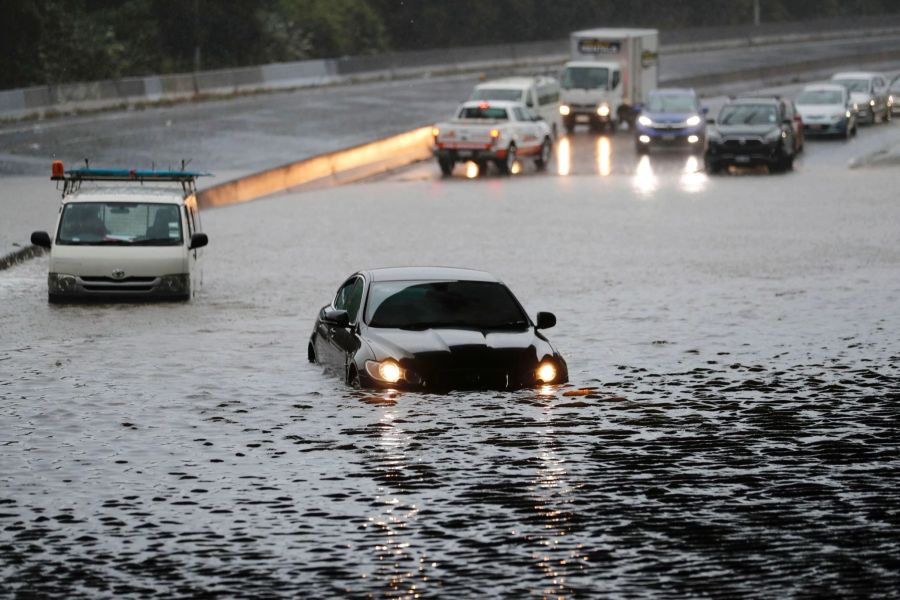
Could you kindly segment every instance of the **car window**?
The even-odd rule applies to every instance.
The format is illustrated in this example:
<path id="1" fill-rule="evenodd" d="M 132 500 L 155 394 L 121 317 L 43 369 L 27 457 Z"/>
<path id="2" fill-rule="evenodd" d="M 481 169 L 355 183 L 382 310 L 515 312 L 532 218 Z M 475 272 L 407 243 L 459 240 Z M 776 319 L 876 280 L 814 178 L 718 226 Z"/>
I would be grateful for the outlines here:
<path id="1" fill-rule="evenodd" d="M 717 120 L 722 125 L 761 125 L 774 124 L 778 123 L 777 113 L 775 105 L 771 104 L 731 104 L 723 107 Z"/>
<path id="2" fill-rule="evenodd" d="M 525 121 L 529 119 L 527 118 L 524 110 L 520 108 L 514 108 L 513 111 L 516 117 L 516 120 L 521 121 Z"/>
<path id="3" fill-rule="evenodd" d="M 355 321 L 355 317 L 361 303 L 362 291 L 363 286 L 361 278 L 355 277 L 343 284 L 336 294 L 333 304 L 334 308 L 340 310 L 346 310 L 350 316 L 351 322 Z"/>
<path id="4" fill-rule="evenodd" d="M 508 117 L 506 109 L 486 106 L 479 106 L 475 107 L 463 107 L 458 116 L 462 119 L 478 119 L 501 120 L 508 120 Z"/>
<path id="5" fill-rule="evenodd" d="M 371 327 L 420 329 L 445 327 L 486 329 L 503 328 L 524 328 L 529 325 L 529 321 L 510 291 L 502 284 L 494 282 L 470 281 L 386 281 L 372 283 L 366 310 L 366 321 Z"/>

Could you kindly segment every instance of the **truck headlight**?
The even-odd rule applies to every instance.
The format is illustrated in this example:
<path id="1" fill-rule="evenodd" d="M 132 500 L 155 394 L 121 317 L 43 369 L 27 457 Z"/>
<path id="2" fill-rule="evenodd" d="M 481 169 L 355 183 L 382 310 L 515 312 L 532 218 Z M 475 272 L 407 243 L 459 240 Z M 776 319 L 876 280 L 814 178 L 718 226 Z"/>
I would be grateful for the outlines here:
<path id="1" fill-rule="evenodd" d="M 610 112 L 610 107 L 606 104 L 600 104 L 597 109 L 597 113 L 599 116 L 604 117 L 609 116 Z"/>
<path id="2" fill-rule="evenodd" d="M 366 361 L 365 367 L 368 374 L 376 380 L 388 383 L 397 383 L 400 379 L 404 378 L 404 370 L 394 361 L 390 359 L 381 362 L 375 361 Z"/>
<path id="3" fill-rule="evenodd" d="M 49 292 L 56 293 L 65 293 L 74 291 L 76 284 L 76 280 L 75 276 L 68 274 L 50 272 L 48 276 L 48 284 Z"/>
<path id="4" fill-rule="evenodd" d="M 570 106 L 569 106 L 565 104 L 561 104 L 559 107 L 559 111 L 562 116 L 567 116 L 569 115 L 571 111 Z"/>
<path id="5" fill-rule="evenodd" d="M 638 117 L 638 122 L 640 125 L 647 126 L 652 126 L 653 122 L 650 118 L 644 115 L 642 115 Z"/>

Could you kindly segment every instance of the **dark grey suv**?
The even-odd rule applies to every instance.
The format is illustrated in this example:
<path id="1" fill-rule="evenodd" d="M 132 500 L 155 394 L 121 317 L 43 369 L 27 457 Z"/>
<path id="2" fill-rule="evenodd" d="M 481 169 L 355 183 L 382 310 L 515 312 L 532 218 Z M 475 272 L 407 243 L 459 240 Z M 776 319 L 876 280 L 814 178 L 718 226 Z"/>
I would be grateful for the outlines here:
<path id="1" fill-rule="evenodd" d="M 710 120 L 707 132 L 707 148 L 705 156 L 705 165 L 708 173 L 716 173 L 730 166 L 768 166 L 770 171 L 781 172 L 792 169 L 798 146 L 793 114 L 786 100 L 776 97 L 766 98 L 746 98 L 732 99 L 723 106 L 715 120 Z"/>

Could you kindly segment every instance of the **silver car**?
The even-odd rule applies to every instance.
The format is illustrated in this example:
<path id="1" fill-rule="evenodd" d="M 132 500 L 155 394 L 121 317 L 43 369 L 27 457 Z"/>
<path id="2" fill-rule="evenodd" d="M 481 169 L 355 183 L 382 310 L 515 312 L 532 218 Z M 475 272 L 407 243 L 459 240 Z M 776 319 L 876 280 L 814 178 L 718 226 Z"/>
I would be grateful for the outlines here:
<path id="1" fill-rule="evenodd" d="M 850 94 L 845 86 L 838 83 L 820 83 L 806 86 L 798 96 L 795 101 L 797 109 L 802 118 L 804 133 L 808 135 L 834 135 L 848 138 L 855 134 L 857 129 L 857 113 L 850 98 Z"/>
<path id="2" fill-rule="evenodd" d="M 884 76 L 878 73 L 868 72 L 842 72 L 832 76 L 831 81 L 843 85 L 850 91 L 851 100 L 858 113 L 857 118 L 859 122 L 875 123 L 889 121 L 892 113 L 892 105 L 887 82 Z"/>
<path id="3" fill-rule="evenodd" d="M 896 114 L 900 113 L 900 75 L 891 82 L 889 89 L 889 100 L 892 106 L 892 114 Z"/>

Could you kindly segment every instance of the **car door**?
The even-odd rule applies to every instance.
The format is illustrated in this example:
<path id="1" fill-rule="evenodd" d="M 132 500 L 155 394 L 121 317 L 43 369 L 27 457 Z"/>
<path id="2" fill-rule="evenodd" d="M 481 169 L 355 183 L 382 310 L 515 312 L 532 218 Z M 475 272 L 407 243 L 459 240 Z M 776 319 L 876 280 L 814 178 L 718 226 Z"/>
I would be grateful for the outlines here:
<path id="1" fill-rule="evenodd" d="M 533 153 L 540 143 L 540 123 L 533 120 L 532 113 L 526 109 L 516 107 L 513 111 L 516 121 L 516 129 L 518 132 L 518 138 L 517 143 L 520 154 L 526 154 Z"/>
<path id="2" fill-rule="evenodd" d="M 346 368 L 348 356 L 352 356 L 359 347 L 356 331 L 361 308 L 364 285 L 362 277 L 357 275 L 347 280 L 338 290 L 332 304 L 323 308 L 318 322 L 317 329 L 316 355 L 320 363 L 342 374 Z M 341 327 L 324 319 L 324 314 L 328 309 L 343 310 L 347 311 L 350 322 L 349 327 Z"/>

